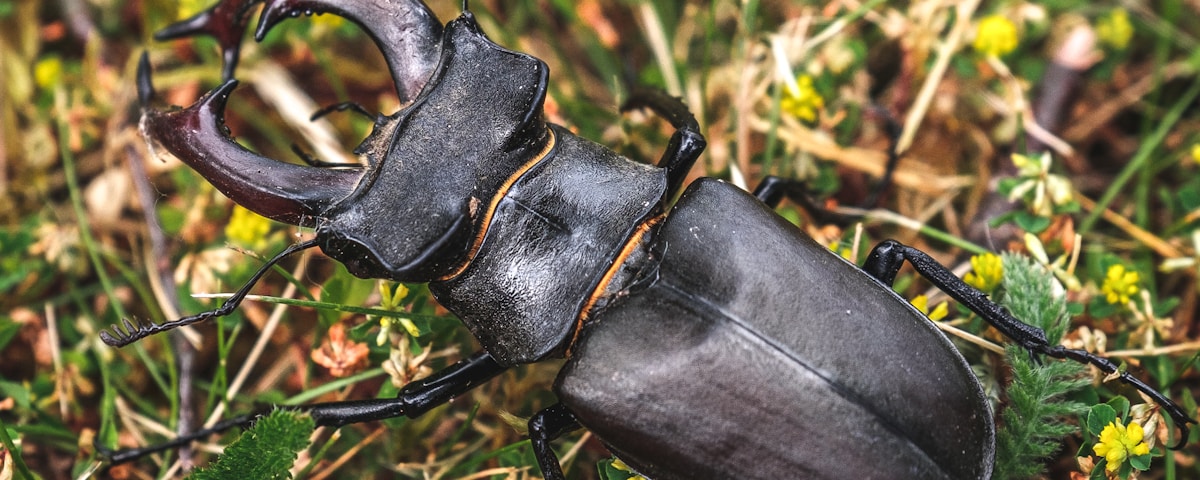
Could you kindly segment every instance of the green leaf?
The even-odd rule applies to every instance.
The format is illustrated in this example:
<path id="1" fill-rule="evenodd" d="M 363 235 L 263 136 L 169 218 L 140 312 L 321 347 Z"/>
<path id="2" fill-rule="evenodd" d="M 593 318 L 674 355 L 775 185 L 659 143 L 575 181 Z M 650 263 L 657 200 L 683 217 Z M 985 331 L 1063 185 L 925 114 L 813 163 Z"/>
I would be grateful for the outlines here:
<path id="1" fill-rule="evenodd" d="M 1014 217 L 1014 221 L 1019 227 L 1028 232 L 1036 234 L 1041 232 L 1048 228 L 1051 222 L 1049 218 L 1038 216 L 1028 212 L 1020 211 Z"/>
<path id="2" fill-rule="evenodd" d="M 1098 436 L 1108 424 L 1115 422 L 1117 417 L 1115 408 L 1107 404 L 1099 404 L 1092 407 L 1089 411 L 1087 418 L 1088 431 L 1092 434 Z"/>
<path id="3" fill-rule="evenodd" d="M 315 422 L 308 415 L 297 412 L 284 410 L 275 410 L 268 415 L 259 419 L 254 425 L 233 442 L 217 460 L 207 467 L 195 470 L 189 478 L 195 480 L 243 478 L 252 479 L 284 479 L 291 478 L 290 469 L 296 458 L 298 452 L 307 447 L 309 443 L 308 439 L 315 427 Z"/>
<path id="4" fill-rule="evenodd" d="M 1129 458 L 1129 464 L 1135 469 L 1141 471 L 1145 471 L 1149 469 L 1152 457 L 1154 456 L 1150 454 L 1141 455 L 1133 456 Z"/>
<path id="5" fill-rule="evenodd" d="M 1117 396 L 1105 403 L 1114 409 L 1118 416 L 1123 421 L 1129 414 L 1131 406 L 1130 401 L 1126 398 L 1122 396 Z"/>
<path id="6" fill-rule="evenodd" d="M 1084 404 L 1070 399 L 1071 393 L 1086 386 L 1090 381 L 1083 375 L 1084 367 L 1073 362 L 1051 361 L 1035 364 L 1026 350 L 1011 344 L 1006 350 L 1006 357 L 1012 366 L 1013 382 L 1008 388 L 1008 408 L 1001 412 L 1002 426 L 997 433 L 997 451 L 994 478 L 999 479 L 1035 477 L 1044 471 L 1043 460 L 1062 447 L 1063 437 L 1076 433 L 1079 429 L 1065 420 L 1081 415 L 1087 410 Z M 1005 271 L 1001 287 L 1000 302 L 1011 314 L 1031 325 L 1043 329 L 1049 342 L 1056 345 L 1069 323 L 1064 298 L 1054 295 L 1052 274 L 1026 257 L 1006 253 L 1002 257 Z"/>

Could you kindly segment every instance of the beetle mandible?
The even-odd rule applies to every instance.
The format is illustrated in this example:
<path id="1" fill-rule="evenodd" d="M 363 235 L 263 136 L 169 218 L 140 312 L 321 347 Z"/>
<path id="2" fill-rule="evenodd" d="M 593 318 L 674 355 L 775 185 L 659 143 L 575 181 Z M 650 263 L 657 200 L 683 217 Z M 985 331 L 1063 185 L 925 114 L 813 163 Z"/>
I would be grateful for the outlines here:
<path id="1" fill-rule="evenodd" d="M 427 284 L 440 303 L 461 319 L 485 350 L 404 388 L 397 397 L 302 406 L 321 425 L 337 426 L 404 415 L 415 417 L 519 364 L 566 357 L 553 390 L 560 402 L 533 415 L 528 428 L 538 463 L 547 478 L 563 478 L 549 442 L 574 428 L 588 428 L 633 469 L 651 478 L 989 478 L 993 464 L 993 421 L 979 383 L 960 354 L 924 316 L 888 288 L 904 261 L 1030 353 L 1094 364 L 1107 373 L 1119 372 L 1115 363 L 1089 353 L 1048 344 L 1042 331 L 1019 321 L 918 250 L 888 240 L 875 248 L 862 270 L 832 253 L 777 215 L 771 208 L 794 191 L 786 181 L 766 181 L 752 194 L 707 177 L 685 186 L 684 178 L 706 145 L 697 121 L 680 100 L 654 91 L 635 91 L 624 109 L 649 108 L 676 128 L 664 155 L 654 166 L 635 162 L 542 119 L 549 71 L 540 59 L 504 49 L 487 38 L 464 3 L 462 15 L 443 26 L 420 0 L 266 0 L 257 29 L 258 40 L 284 17 L 330 12 L 357 22 L 384 51 L 403 109 L 379 118 L 356 152 L 366 160 L 361 168 L 332 169 L 283 163 L 254 154 L 230 139 L 222 124 L 247 9 L 258 0 L 223 0 L 208 11 L 161 31 L 160 38 L 212 33 L 225 49 L 225 82 L 188 108 L 164 112 L 154 109 L 148 61 L 138 71 L 143 133 L 201 174 L 230 199 L 268 218 L 315 228 L 315 237 L 284 249 L 219 309 L 163 324 L 133 324 L 101 334 L 105 342 L 121 347 L 150 334 L 230 313 L 270 265 L 295 252 L 316 246 L 357 276 Z M 1170 399 L 1123 371 L 1120 377 L 1158 402 L 1184 431 L 1195 421 Z M 871 342 L 841 334 L 846 321 L 887 340 Z M 162 447 L 117 451 L 112 461 L 127 461 Z"/>

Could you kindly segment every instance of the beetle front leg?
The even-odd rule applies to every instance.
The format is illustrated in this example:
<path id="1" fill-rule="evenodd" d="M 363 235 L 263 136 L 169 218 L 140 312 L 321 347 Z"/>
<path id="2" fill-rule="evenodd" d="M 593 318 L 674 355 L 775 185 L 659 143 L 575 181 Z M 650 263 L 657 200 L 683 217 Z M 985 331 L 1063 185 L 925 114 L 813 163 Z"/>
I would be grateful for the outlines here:
<path id="1" fill-rule="evenodd" d="M 402 388 L 395 398 L 357 400 L 276 407 L 310 414 L 317 425 L 337 428 L 348 424 L 382 420 L 402 416 L 415 418 L 437 407 L 495 377 L 509 368 L 498 363 L 488 352 L 481 351 L 425 378 L 411 382 Z M 112 451 L 97 445 L 97 450 L 112 464 L 125 463 L 155 453 L 171 449 L 237 426 L 248 426 L 261 416 L 269 412 L 269 408 L 229 419 L 214 426 L 153 446 Z"/>
<path id="2" fill-rule="evenodd" d="M 1049 344 L 1043 330 L 1023 322 L 1009 314 L 1004 308 L 988 299 L 986 294 L 972 287 L 924 252 L 888 239 L 876 246 L 870 254 L 863 267 L 865 272 L 887 285 L 892 285 L 896 275 L 905 260 L 912 264 L 915 270 L 935 286 L 978 315 L 1033 356 L 1039 354 L 1093 365 L 1108 375 L 1119 374 L 1120 379 L 1150 397 L 1167 411 L 1181 431 L 1180 442 L 1176 447 L 1181 446 L 1188 436 L 1188 424 L 1198 422 L 1186 413 L 1184 409 L 1158 391 L 1126 372 L 1121 372 L 1117 364 L 1107 359 L 1082 350 L 1069 349 L 1062 346 Z"/>
<path id="3" fill-rule="evenodd" d="M 562 480 L 564 477 L 557 456 L 549 443 L 554 440 L 571 431 L 581 428 L 574 414 L 564 405 L 558 403 L 536 413 L 528 422 L 528 430 L 535 456 L 543 475 L 546 480 Z"/>
<path id="4" fill-rule="evenodd" d="M 153 334 L 231 314 L 246 297 L 253 286 L 277 263 L 292 254 L 318 245 L 318 240 L 314 239 L 291 245 L 270 259 L 259 268 L 246 283 L 245 283 L 218 308 L 190 316 L 159 324 L 150 322 L 144 323 L 136 323 L 128 319 L 123 319 L 122 325 L 112 325 L 109 331 L 101 331 L 99 335 L 106 344 L 116 347 L 122 347 Z"/>

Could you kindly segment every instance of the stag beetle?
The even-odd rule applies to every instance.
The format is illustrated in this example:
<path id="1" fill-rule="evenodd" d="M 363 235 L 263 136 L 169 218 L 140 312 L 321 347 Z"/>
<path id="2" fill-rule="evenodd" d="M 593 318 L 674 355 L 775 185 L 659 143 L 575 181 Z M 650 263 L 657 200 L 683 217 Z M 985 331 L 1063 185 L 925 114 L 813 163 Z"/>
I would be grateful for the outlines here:
<path id="1" fill-rule="evenodd" d="M 553 389 L 560 402 L 533 415 L 528 426 L 538 464 L 547 478 L 563 478 L 550 441 L 580 427 L 593 431 L 625 464 L 651 478 L 989 478 L 993 465 L 994 423 L 979 382 L 960 353 L 923 315 L 889 288 L 903 261 L 1031 353 L 1096 365 L 1153 398 L 1185 432 L 1192 420 L 1179 405 L 1102 357 L 1048 343 L 1043 332 L 1016 319 L 919 250 L 888 240 L 875 248 L 861 269 L 821 246 L 776 214 L 772 207 L 796 191 L 794 183 L 771 177 L 752 194 L 709 177 L 684 185 L 684 179 L 705 146 L 697 121 L 680 100 L 655 91 L 636 91 L 623 109 L 649 108 L 675 127 L 665 154 L 655 165 L 637 163 L 542 119 L 549 69 L 537 58 L 502 48 L 487 38 L 464 3 L 462 15 L 443 26 L 420 0 L 266 0 L 255 35 L 259 40 L 284 17 L 331 12 L 360 24 L 384 51 L 403 109 L 378 120 L 356 151 L 366 162 L 360 168 L 323 168 L 278 162 L 252 153 L 229 138 L 221 115 L 237 81 L 229 79 L 187 109 L 156 111 L 148 64 L 144 56 L 138 81 L 143 110 L 141 128 L 150 141 L 181 159 L 234 201 L 266 217 L 315 229 L 315 238 L 291 246 L 275 257 L 219 309 L 163 324 L 128 322 L 101 335 L 109 345 L 122 346 L 160 331 L 230 313 L 270 265 L 295 252 L 316 246 L 360 277 L 427 283 L 439 302 L 461 319 L 485 350 L 405 388 L 394 398 L 303 405 L 319 425 L 335 426 L 400 416 L 416 417 L 516 365 L 566 357 Z M 166 28 L 158 38 L 211 33 L 225 47 L 225 77 L 232 77 L 251 0 L 224 0 L 197 17 Z M 110 459 L 121 462 L 212 433 L 212 428 L 158 447 L 118 451 Z M 871 340 L 843 334 L 846 322 L 877 335 Z"/>

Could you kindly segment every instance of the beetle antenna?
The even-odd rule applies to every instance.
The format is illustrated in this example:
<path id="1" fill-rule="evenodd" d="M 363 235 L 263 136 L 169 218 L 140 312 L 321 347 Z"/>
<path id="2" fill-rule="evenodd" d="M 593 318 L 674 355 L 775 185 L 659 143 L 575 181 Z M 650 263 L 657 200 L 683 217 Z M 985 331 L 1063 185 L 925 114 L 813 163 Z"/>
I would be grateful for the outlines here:
<path id="1" fill-rule="evenodd" d="M 112 325 L 109 330 L 100 332 L 100 337 L 106 344 L 116 347 L 122 347 L 153 334 L 183 326 L 194 324 L 212 318 L 230 315 L 244 299 L 251 289 L 267 271 L 284 258 L 296 252 L 317 246 L 319 241 L 316 238 L 292 245 L 270 259 L 240 288 L 222 304 L 219 308 L 176 320 L 159 324 L 151 322 L 142 322 L 135 319 L 122 319 L 122 325 Z"/>
<path id="2" fill-rule="evenodd" d="M 305 151 L 298 145 L 294 143 L 290 145 L 294 154 L 307 164 L 313 167 L 322 168 L 361 168 L 362 164 L 345 162 L 332 162 L 319 159 Z"/>
<path id="3" fill-rule="evenodd" d="M 463 0 L 462 5 L 462 10 L 464 13 L 469 11 L 468 0 Z"/>

